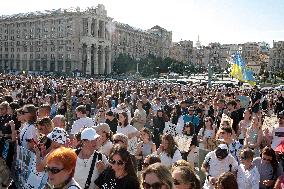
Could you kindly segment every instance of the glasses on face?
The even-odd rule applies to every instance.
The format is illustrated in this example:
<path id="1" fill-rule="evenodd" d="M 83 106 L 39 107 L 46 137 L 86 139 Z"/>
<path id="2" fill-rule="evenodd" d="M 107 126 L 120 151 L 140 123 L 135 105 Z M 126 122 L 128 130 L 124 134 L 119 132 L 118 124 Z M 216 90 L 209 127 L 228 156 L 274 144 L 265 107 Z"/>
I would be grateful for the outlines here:
<path id="1" fill-rule="evenodd" d="M 23 114 L 30 113 L 28 111 L 24 111 L 20 112 Z"/>
<path id="2" fill-rule="evenodd" d="M 115 161 L 117 160 L 109 160 L 109 163 L 113 165 L 114 165 L 116 164 L 120 166 L 125 164 L 124 163 L 122 160 Z"/>
<path id="3" fill-rule="evenodd" d="M 278 116 L 278 119 L 284 119 L 284 116 Z"/>
<path id="4" fill-rule="evenodd" d="M 161 189 L 164 184 L 159 182 L 151 184 L 144 182 L 143 181 L 142 187 L 143 185 L 143 189 Z"/>
<path id="5" fill-rule="evenodd" d="M 181 182 L 176 179 L 173 179 L 174 186 L 175 185 L 181 185 Z"/>
<path id="6" fill-rule="evenodd" d="M 45 171 L 49 173 L 56 174 L 57 174 L 63 170 L 64 170 L 64 168 L 60 169 L 55 167 L 45 167 Z"/>
<path id="7" fill-rule="evenodd" d="M 246 160 L 247 158 L 244 156 L 240 156 L 241 161 L 242 160 Z"/>

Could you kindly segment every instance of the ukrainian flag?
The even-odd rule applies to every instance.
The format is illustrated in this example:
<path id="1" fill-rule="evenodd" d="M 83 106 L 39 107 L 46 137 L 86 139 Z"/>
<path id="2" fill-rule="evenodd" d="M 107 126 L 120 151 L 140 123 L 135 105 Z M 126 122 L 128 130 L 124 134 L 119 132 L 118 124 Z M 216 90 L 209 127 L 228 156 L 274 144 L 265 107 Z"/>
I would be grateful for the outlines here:
<path id="1" fill-rule="evenodd" d="M 255 78 L 254 78 L 252 70 L 247 69 L 246 66 L 245 62 L 242 58 L 239 52 L 237 53 L 235 53 L 233 57 L 233 63 L 231 69 L 230 75 L 235 78 L 242 82 L 246 82 L 250 84 L 251 85 L 256 85 Z"/>

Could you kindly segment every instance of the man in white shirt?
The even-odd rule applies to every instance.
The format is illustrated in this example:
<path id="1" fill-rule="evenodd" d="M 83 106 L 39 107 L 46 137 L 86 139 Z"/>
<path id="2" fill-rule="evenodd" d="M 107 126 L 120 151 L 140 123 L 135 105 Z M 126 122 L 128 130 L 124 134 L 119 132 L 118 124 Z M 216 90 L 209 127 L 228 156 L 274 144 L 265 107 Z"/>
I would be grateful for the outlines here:
<path id="1" fill-rule="evenodd" d="M 203 188 L 206 189 L 213 189 L 217 179 L 222 173 L 227 172 L 231 172 L 236 173 L 236 172 L 238 168 L 238 164 L 234 157 L 230 154 L 229 155 L 229 150 L 227 145 L 225 144 L 220 144 L 217 148 L 217 149 L 208 153 L 205 157 L 205 159 L 202 165 L 202 170 L 206 175 L 206 179 Z"/>
<path id="2" fill-rule="evenodd" d="M 108 164 L 106 157 L 102 154 L 94 150 L 97 148 L 98 138 L 101 136 L 97 134 L 95 129 L 93 128 L 86 128 L 81 132 L 82 147 L 81 149 L 77 149 L 76 152 L 78 156 L 75 169 L 74 178 L 82 188 L 88 189 L 89 188 L 94 188 L 94 182 L 98 177 L 101 172 L 105 169 Z"/>
<path id="3" fill-rule="evenodd" d="M 95 125 L 95 124 L 92 118 L 87 117 L 86 112 L 86 106 L 82 105 L 81 105 L 76 108 L 76 115 L 79 119 L 74 122 L 72 126 L 72 128 L 70 134 L 73 135 L 77 134 L 79 132 L 83 129 L 89 127 L 91 127 Z"/>
<path id="4" fill-rule="evenodd" d="M 273 127 L 272 134 L 271 139 L 272 137 L 272 142 L 271 146 L 275 151 L 275 149 L 284 139 L 284 111 L 282 111 L 278 114 L 277 118 L 278 116 L 278 124 L 277 124 Z"/>

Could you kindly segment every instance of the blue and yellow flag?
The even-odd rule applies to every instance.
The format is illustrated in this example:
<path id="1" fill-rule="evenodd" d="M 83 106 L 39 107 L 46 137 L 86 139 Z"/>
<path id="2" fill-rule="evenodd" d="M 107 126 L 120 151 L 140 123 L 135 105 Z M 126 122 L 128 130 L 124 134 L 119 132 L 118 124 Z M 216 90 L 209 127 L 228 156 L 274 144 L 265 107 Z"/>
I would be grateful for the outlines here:
<path id="1" fill-rule="evenodd" d="M 253 71 L 248 69 L 246 66 L 245 62 L 241 56 L 239 52 L 238 52 L 234 54 L 233 59 L 233 63 L 231 69 L 230 75 L 235 78 L 242 82 L 246 82 L 250 84 L 251 85 L 256 85 L 255 79 L 253 75 Z"/>

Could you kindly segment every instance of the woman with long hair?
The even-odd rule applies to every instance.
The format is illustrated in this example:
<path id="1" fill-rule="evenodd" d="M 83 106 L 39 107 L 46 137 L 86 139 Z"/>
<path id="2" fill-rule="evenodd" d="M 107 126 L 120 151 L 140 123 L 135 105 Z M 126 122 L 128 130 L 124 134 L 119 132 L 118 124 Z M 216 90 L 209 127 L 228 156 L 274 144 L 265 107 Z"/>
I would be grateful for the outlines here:
<path id="1" fill-rule="evenodd" d="M 19 143 L 22 146 L 28 149 L 33 149 L 33 145 L 34 145 L 36 141 L 37 144 L 37 131 L 35 125 L 35 124 L 37 120 L 37 110 L 35 106 L 31 104 L 29 104 L 24 106 L 23 106 L 22 110 L 23 118 L 25 121 L 25 122 L 22 127 L 20 132 Z"/>
<path id="2" fill-rule="evenodd" d="M 243 114 L 243 119 L 240 121 L 239 126 L 239 130 L 238 128 L 239 133 L 236 133 L 240 136 L 238 137 L 241 144 L 244 144 L 244 140 L 245 136 L 246 133 L 248 128 L 251 126 L 252 114 L 252 110 L 249 108 L 245 110 Z"/>
<path id="3" fill-rule="evenodd" d="M 281 165 L 278 163 L 275 151 L 270 147 L 266 147 L 262 150 L 261 157 L 258 157 L 253 160 L 253 166 L 256 166 L 259 172 L 260 176 L 260 181 L 259 188 L 262 189 L 272 189 L 274 185 L 277 178 L 283 173 L 283 169 Z"/>
<path id="4" fill-rule="evenodd" d="M 173 180 L 175 187 L 175 189 L 201 189 L 201 185 L 200 181 L 198 177 L 195 173 L 191 168 L 190 166 L 173 166 L 172 170 L 172 174 Z"/>
<path id="5" fill-rule="evenodd" d="M 244 147 L 247 147 L 253 150 L 255 154 L 255 157 L 258 157 L 260 153 L 260 146 L 262 139 L 263 134 L 262 131 L 261 122 L 259 122 L 259 118 L 257 116 L 253 116 L 252 118 L 252 122 L 251 126 L 247 129 L 246 135 L 244 143 Z"/>
<path id="6" fill-rule="evenodd" d="M 215 149 L 216 145 L 215 141 L 216 131 L 216 126 L 214 126 L 214 122 L 212 118 L 208 116 L 208 117 L 205 118 L 205 123 L 203 127 L 204 128 L 201 128 L 198 135 L 199 141 L 199 142 L 203 144 L 204 149 L 210 150 L 211 151 Z"/>
<path id="7" fill-rule="evenodd" d="M 161 136 L 165 127 L 165 122 L 169 120 L 166 117 L 166 115 L 162 109 L 158 109 L 160 110 L 157 110 L 157 114 L 153 117 L 153 129 L 154 129 L 153 133 L 154 137 L 153 135 L 153 142 L 157 145 L 155 146 L 159 146 L 161 142 L 160 136 Z"/>
<path id="8" fill-rule="evenodd" d="M 148 166 L 142 173 L 141 183 L 142 185 L 141 189 L 172 189 L 174 188 L 173 179 L 169 170 L 168 167 L 165 166 L 160 163 L 155 163 L 153 164 Z"/>
<path id="9" fill-rule="evenodd" d="M 127 136 L 128 136 L 129 140 L 128 141 L 128 150 L 131 154 L 135 155 L 136 150 L 137 146 L 137 136 L 138 138 L 140 134 L 139 132 L 136 128 L 129 124 L 128 115 L 126 112 L 122 112 L 120 113 L 119 114 L 119 125 L 117 127 L 117 133 L 121 133 Z"/>
<path id="10" fill-rule="evenodd" d="M 161 160 L 161 163 L 166 166 L 170 166 L 177 161 L 182 159 L 181 153 L 180 152 L 175 141 L 174 140 L 173 136 L 169 134 L 164 134 L 162 137 L 162 142 L 160 146 L 157 151 L 157 153 L 159 156 Z"/>
<path id="11" fill-rule="evenodd" d="M 140 135 L 141 133 L 140 139 L 141 137 L 141 141 L 142 142 L 138 143 L 136 154 L 136 159 L 139 160 L 141 161 L 139 162 L 143 162 L 144 158 L 148 155 L 152 154 L 153 153 L 156 151 L 156 145 L 153 143 L 152 138 L 152 134 L 149 129 L 145 128 L 144 128 L 140 130 Z M 141 165 L 140 168 L 141 170 Z"/>
<path id="12" fill-rule="evenodd" d="M 119 145 L 115 145 L 111 150 L 109 158 L 109 162 L 111 166 L 102 172 L 96 180 L 95 182 L 96 186 L 100 189 L 111 189 L 109 188 L 118 189 L 139 189 L 139 183 L 138 178 L 131 159 L 130 154 L 123 146 Z"/>

